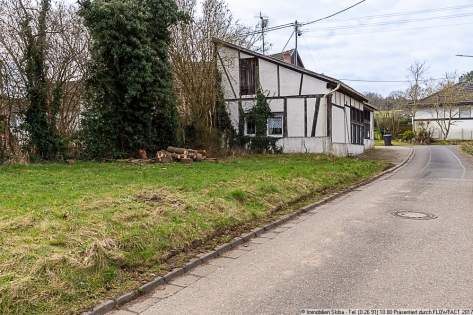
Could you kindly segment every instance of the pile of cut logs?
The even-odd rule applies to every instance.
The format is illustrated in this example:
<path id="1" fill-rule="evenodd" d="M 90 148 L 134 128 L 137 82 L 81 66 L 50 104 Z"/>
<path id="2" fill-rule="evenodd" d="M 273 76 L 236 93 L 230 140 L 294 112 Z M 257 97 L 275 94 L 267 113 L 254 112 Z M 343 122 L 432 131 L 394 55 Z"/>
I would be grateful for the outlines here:
<path id="1" fill-rule="evenodd" d="M 115 162 L 137 164 L 141 165 L 151 163 L 170 163 L 174 161 L 178 161 L 184 164 L 189 164 L 195 161 L 200 162 L 207 159 L 207 152 L 204 150 L 199 150 L 187 149 L 168 146 L 167 150 L 163 150 L 156 153 L 156 158 L 147 159 L 147 155 L 145 150 L 138 150 L 139 159 L 103 159 L 104 162 Z"/>
<path id="2" fill-rule="evenodd" d="M 173 147 L 169 146 L 166 151 L 160 151 L 156 153 L 156 163 L 169 163 L 173 161 L 179 161 L 184 164 L 189 164 L 194 161 L 201 162 L 207 158 L 207 152 L 204 150 L 198 150 L 188 149 Z"/>

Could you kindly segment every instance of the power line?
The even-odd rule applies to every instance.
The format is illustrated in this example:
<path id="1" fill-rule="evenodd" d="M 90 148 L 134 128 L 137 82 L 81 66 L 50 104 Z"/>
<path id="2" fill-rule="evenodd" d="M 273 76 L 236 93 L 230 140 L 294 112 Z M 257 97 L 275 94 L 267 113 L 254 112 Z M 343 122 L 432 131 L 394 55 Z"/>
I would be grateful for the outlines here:
<path id="1" fill-rule="evenodd" d="M 473 13 L 465 13 L 463 14 L 452 15 L 446 16 L 433 17 L 418 19 L 403 20 L 395 21 L 388 21 L 384 22 L 367 24 L 357 25 L 351 25 L 339 26 L 320 28 L 309 29 L 303 30 L 306 32 L 317 32 L 334 30 L 347 29 L 359 28 L 384 25 L 400 24 L 414 22 L 418 22 L 436 20 L 441 19 L 441 20 L 454 18 L 458 18 L 472 16 Z"/>
<path id="2" fill-rule="evenodd" d="M 428 13 L 433 12 L 453 10 L 463 9 L 473 7 L 473 5 L 468 5 L 449 7 L 439 8 L 426 10 L 410 11 L 401 12 L 389 14 L 379 15 L 372 15 L 343 19 L 333 19 L 329 21 L 322 21 L 335 15 L 345 11 L 352 7 L 361 3 L 360 2 L 348 8 L 343 10 L 324 18 L 309 22 L 301 23 L 301 25 L 306 25 L 311 24 L 316 22 L 325 23 L 331 23 L 335 22 L 365 19 L 379 18 L 399 16 L 405 15 L 420 14 Z M 265 32 L 274 31 L 290 27 L 294 27 L 294 23 L 289 23 L 267 28 L 265 28 Z M 239 35 L 253 35 L 260 34 L 261 31 L 257 30 L 241 34 Z"/>
<path id="3" fill-rule="evenodd" d="M 413 11 L 409 11 L 394 13 L 378 15 L 372 15 L 356 17 L 351 18 L 339 19 L 333 19 L 329 21 L 324 21 L 320 23 L 329 23 L 345 21 L 362 20 L 369 19 L 382 18 L 399 16 L 406 15 L 421 14 L 434 12 L 445 11 L 462 9 L 469 8 L 473 7 L 473 5 L 464 5 L 462 6 L 450 7 L 433 9 L 425 10 Z"/>
<path id="4" fill-rule="evenodd" d="M 298 25 L 301 26 L 311 24 L 320 21 L 324 20 L 339 14 L 352 8 L 366 1 L 367 0 L 363 0 L 345 9 L 323 18 L 313 21 L 300 24 Z M 273 31 L 289 27 L 293 27 L 296 25 L 293 23 L 289 23 L 284 25 L 276 26 L 271 28 L 267 28 L 266 31 L 267 32 Z M 259 31 L 255 31 L 247 33 L 243 34 L 240 35 L 253 35 L 261 33 Z"/>
<path id="5" fill-rule="evenodd" d="M 305 36 L 300 36 L 303 38 L 306 45 L 307 49 L 308 50 L 314 65 L 314 67 L 316 71 L 317 72 L 318 72 L 315 62 L 310 49 L 309 48 L 307 42 L 304 37 Z"/>
<path id="6" fill-rule="evenodd" d="M 366 1 L 367 0 L 363 0 L 345 9 L 328 16 L 314 21 L 302 23 L 300 25 L 302 26 L 318 22 L 329 18 L 339 14 L 348 10 Z"/>
<path id="7" fill-rule="evenodd" d="M 371 80 L 353 79 L 338 79 L 341 81 L 363 82 L 376 83 L 408 83 L 411 81 L 405 80 Z M 444 78 L 436 78 L 438 79 L 434 79 L 418 80 L 423 82 L 432 81 L 444 80 Z"/>
<path id="8" fill-rule="evenodd" d="M 344 36 L 348 36 L 364 34 L 382 33 L 389 32 L 395 32 L 411 30 L 426 29 L 432 28 L 447 27 L 452 26 L 465 25 L 472 24 L 473 22 L 468 22 L 466 23 L 461 23 L 444 25 L 434 26 L 423 27 L 413 28 L 398 29 L 384 30 L 379 31 L 361 32 L 345 33 L 341 34 L 321 35 L 310 35 L 305 37 L 323 37 Z"/>

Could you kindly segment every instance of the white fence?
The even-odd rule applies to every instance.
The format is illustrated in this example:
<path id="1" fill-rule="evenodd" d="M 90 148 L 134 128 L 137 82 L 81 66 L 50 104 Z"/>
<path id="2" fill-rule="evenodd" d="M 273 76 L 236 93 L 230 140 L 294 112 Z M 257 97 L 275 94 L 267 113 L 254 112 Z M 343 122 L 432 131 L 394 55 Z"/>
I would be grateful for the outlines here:
<path id="1" fill-rule="evenodd" d="M 452 140 L 473 140 L 473 129 L 462 129 L 460 130 L 454 130 L 449 132 L 447 139 Z M 443 136 L 440 130 L 435 130 L 432 135 L 433 138 L 442 139 L 443 139 Z"/>

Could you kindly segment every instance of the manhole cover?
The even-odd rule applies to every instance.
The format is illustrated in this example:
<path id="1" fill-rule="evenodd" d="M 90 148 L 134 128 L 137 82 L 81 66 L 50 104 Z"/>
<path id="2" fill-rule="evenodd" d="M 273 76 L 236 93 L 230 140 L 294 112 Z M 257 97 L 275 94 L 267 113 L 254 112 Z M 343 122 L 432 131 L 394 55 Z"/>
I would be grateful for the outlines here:
<path id="1" fill-rule="evenodd" d="M 402 211 L 398 211 L 396 212 L 392 212 L 391 214 L 398 217 L 406 219 L 421 220 L 428 220 L 435 219 L 438 217 L 437 216 L 432 214 L 420 212 Z"/>

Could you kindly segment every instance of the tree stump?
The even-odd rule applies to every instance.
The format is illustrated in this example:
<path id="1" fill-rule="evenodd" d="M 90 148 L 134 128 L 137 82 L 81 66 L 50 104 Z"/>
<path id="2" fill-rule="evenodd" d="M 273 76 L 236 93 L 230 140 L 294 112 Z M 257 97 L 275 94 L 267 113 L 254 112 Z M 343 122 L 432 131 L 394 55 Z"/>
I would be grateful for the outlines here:
<path id="1" fill-rule="evenodd" d="M 181 158 L 180 161 L 182 164 L 191 164 L 193 160 L 190 158 Z"/>
<path id="2" fill-rule="evenodd" d="M 139 151 L 138 149 L 138 155 L 140 159 L 147 159 L 147 154 L 145 150 L 140 149 Z"/>

